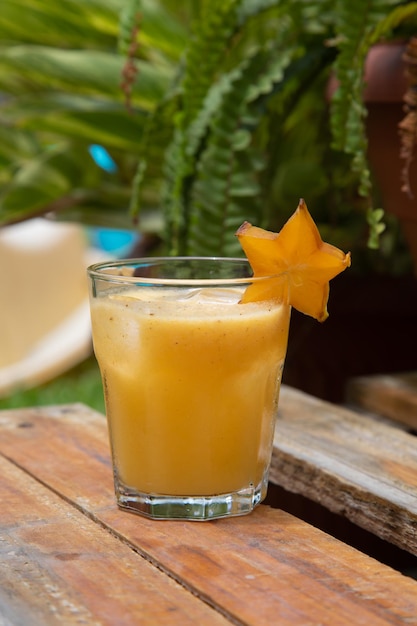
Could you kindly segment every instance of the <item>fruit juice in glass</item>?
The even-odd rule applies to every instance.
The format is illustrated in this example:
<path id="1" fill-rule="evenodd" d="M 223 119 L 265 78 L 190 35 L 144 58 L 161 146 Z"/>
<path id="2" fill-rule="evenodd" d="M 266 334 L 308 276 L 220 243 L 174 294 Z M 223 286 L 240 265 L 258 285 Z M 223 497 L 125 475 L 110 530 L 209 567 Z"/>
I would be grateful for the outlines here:
<path id="1" fill-rule="evenodd" d="M 266 494 L 281 375 L 286 351 L 290 312 L 288 304 L 272 300 L 256 303 L 240 303 L 242 295 L 250 283 L 271 280 L 266 278 L 252 279 L 249 263 L 242 259 L 174 258 L 142 259 L 99 264 L 89 268 L 91 313 L 94 348 L 102 376 L 113 462 L 116 495 L 119 506 L 156 519 L 187 519 L 202 520 L 248 513 L 263 500 Z"/>

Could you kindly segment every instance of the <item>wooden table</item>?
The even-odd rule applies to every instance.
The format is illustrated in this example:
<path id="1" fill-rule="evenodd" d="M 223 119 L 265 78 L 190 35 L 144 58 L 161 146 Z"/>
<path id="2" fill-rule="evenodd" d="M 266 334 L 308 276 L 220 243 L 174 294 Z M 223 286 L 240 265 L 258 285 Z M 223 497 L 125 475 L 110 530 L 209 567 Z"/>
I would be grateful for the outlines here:
<path id="1" fill-rule="evenodd" d="M 143 625 L 227 625 L 378 626 L 417 623 L 417 581 L 403 575 L 287 513 L 261 504 L 251 516 L 207 522 L 155 522 L 117 509 L 114 497 L 105 418 L 81 405 L 72 405 L 0 412 L 0 626 Z"/>
<path id="2" fill-rule="evenodd" d="M 417 399 L 414 411 L 389 411 L 390 421 L 382 420 L 381 415 L 362 411 L 370 408 L 371 389 L 378 389 L 372 376 L 369 380 L 370 389 L 362 396 L 368 400 L 362 404 L 356 395 L 355 410 L 327 402 L 286 386 L 282 386 L 270 478 L 272 483 L 282 486 L 290 492 L 299 494 L 346 518 L 358 526 L 410 553 L 417 557 L 417 437 L 404 427 L 405 415 L 417 424 Z M 391 389 L 391 403 L 385 403 L 386 408 L 393 407 L 393 383 Z M 366 379 L 361 379 L 356 383 L 364 388 Z M 380 401 L 379 406 L 382 415 L 384 403 Z M 376 398 L 371 405 L 376 408 Z M 389 417 L 387 410 L 383 417 Z M 396 414 L 398 421 L 392 421 Z M 408 406 L 412 406 L 410 396 Z"/>

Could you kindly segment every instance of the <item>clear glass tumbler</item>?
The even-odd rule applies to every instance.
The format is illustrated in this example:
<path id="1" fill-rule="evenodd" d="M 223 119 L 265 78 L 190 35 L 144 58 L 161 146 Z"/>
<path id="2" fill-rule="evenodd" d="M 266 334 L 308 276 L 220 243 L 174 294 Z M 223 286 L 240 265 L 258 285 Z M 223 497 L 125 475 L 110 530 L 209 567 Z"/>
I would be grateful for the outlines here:
<path id="1" fill-rule="evenodd" d="M 289 305 L 275 300 L 241 303 L 242 295 L 249 284 L 281 278 L 253 278 L 247 260 L 227 258 L 166 257 L 128 260 L 96 264 L 88 268 L 94 349 L 102 376 L 113 463 L 116 498 L 119 506 L 155 519 L 179 519 L 204 520 L 249 513 L 266 495 L 281 375 L 286 351 L 290 313 Z"/>

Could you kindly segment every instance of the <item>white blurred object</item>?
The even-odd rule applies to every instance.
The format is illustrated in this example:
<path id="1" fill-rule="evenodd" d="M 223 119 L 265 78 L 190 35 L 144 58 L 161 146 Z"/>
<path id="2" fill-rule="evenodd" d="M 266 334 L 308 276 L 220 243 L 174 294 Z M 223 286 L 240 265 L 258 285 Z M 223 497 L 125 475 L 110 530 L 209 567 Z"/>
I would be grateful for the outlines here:
<path id="1" fill-rule="evenodd" d="M 91 337 L 86 268 L 90 263 L 100 260 L 104 255 L 88 248 L 87 241 L 82 227 L 74 224 L 52 222 L 42 218 L 38 218 L 0 229 L 0 395 L 4 395 L 17 388 L 25 388 L 43 383 L 61 374 L 91 354 Z"/>

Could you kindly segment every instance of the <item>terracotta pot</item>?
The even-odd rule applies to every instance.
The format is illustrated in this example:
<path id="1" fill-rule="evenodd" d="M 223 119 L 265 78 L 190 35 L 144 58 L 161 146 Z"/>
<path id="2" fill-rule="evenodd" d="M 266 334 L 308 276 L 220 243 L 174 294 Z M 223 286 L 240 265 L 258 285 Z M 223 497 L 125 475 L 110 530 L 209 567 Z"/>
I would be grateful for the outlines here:
<path id="1" fill-rule="evenodd" d="M 409 175 L 414 198 L 401 190 L 404 162 L 400 157 L 400 139 L 398 124 L 404 118 L 403 97 L 407 89 L 403 56 L 406 47 L 403 43 L 378 44 L 372 48 L 368 56 L 365 71 L 366 86 L 364 96 L 368 111 L 366 123 L 368 138 L 368 156 L 375 180 L 381 192 L 382 202 L 384 210 L 397 216 L 400 221 L 414 261 L 414 266 L 417 274 L 417 159 L 412 162 Z"/>
<path id="2" fill-rule="evenodd" d="M 414 262 L 415 271 L 417 274 L 417 157 L 411 166 L 410 173 L 411 186 L 414 193 L 413 198 L 401 190 L 404 162 L 400 157 L 401 146 L 398 125 L 405 115 L 404 110 L 403 98 L 407 88 L 405 73 L 405 63 L 403 59 L 406 46 L 403 42 L 391 42 L 386 44 L 377 44 L 370 51 L 366 60 L 364 98 L 368 112 L 366 127 L 368 138 L 368 156 L 375 182 L 380 191 L 382 205 L 385 211 L 395 215 L 399 219 Z M 333 76 L 329 83 L 327 93 L 328 97 L 335 90 L 337 83 Z"/>
<path id="3" fill-rule="evenodd" d="M 364 98 L 366 103 L 401 103 L 402 108 L 402 100 L 407 87 L 407 82 L 405 76 L 405 65 L 403 58 L 406 46 L 404 42 L 392 42 L 384 44 L 376 44 L 370 51 L 367 58 L 365 68 L 365 81 Z"/>

